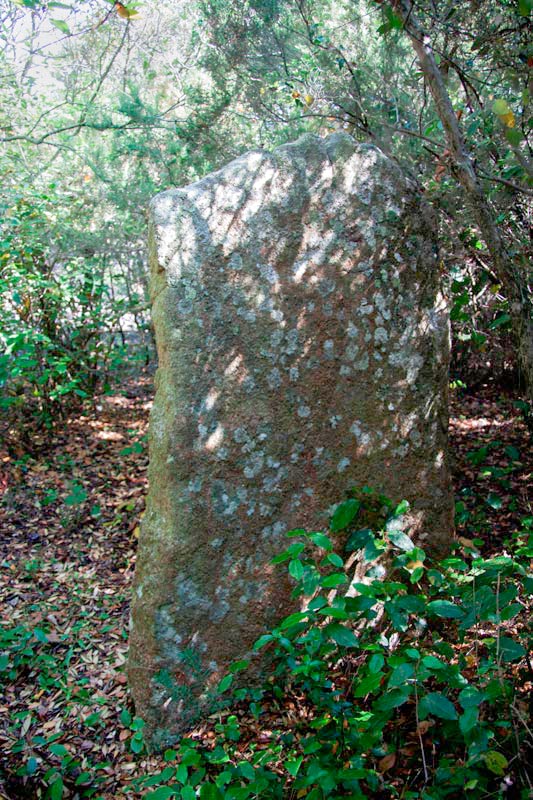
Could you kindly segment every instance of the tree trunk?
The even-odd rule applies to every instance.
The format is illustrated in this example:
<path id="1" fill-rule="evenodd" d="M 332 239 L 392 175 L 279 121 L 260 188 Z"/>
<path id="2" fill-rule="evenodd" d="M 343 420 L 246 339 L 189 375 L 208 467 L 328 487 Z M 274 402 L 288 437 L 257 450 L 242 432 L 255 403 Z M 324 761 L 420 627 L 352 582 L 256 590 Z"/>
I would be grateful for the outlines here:
<path id="1" fill-rule="evenodd" d="M 452 172 L 464 190 L 466 200 L 491 256 L 494 270 L 504 289 L 509 303 L 512 328 L 515 341 L 517 358 L 528 399 L 533 403 L 533 305 L 526 272 L 508 254 L 508 248 L 500 233 L 491 205 L 477 174 L 474 160 L 468 149 L 441 73 L 435 59 L 428 36 L 422 28 L 415 15 L 412 0 L 394 0 L 394 10 L 403 22 L 405 30 L 411 41 L 434 101 L 435 107 L 443 126 L 452 161 Z"/>

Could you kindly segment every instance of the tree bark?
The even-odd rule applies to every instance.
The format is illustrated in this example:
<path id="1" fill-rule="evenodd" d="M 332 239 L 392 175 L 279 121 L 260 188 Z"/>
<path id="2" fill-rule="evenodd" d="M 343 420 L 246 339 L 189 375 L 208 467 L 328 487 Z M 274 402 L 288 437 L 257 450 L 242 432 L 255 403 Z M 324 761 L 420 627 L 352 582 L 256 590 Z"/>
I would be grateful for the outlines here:
<path id="1" fill-rule="evenodd" d="M 413 0 L 394 0 L 394 12 L 403 20 L 404 28 L 410 39 L 433 99 L 436 110 L 443 126 L 452 163 L 452 172 L 462 187 L 468 204 L 493 261 L 493 268 L 505 291 L 509 303 L 512 329 L 516 345 L 517 358 L 528 399 L 533 403 L 533 300 L 528 283 L 527 270 L 523 270 L 509 254 L 507 245 L 501 234 L 490 203 L 476 170 L 474 159 L 469 151 L 443 79 L 432 50 L 429 37 L 415 17 Z"/>

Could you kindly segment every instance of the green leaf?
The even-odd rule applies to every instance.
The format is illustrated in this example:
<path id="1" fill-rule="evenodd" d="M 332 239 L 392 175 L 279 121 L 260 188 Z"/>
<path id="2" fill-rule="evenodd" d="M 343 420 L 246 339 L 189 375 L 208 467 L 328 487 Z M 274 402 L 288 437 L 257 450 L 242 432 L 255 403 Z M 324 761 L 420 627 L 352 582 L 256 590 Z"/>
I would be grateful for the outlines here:
<path id="1" fill-rule="evenodd" d="M 368 543 L 374 539 L 374 535 L 371 529 L 367 528 L 353 532 L 349 537 L 346 546 L 346 550 L 349 552 L 364 548 Z"/>
<path id="2" fill-rule="evenodd" d="M 370 694 L 380 687 L 384 675 L 381 671 L 364 678 L 357 683 L 354 683 L 353 692 L 354 697 L 362 698 L 369 694 Z"/>
<path id="3" fill-rule="evenodd" d="M 463 709 L 467 709 L 479 706 L 484 699 L 484 694 L 473 686 L 466 686 L 460 693 L 458 697 L 459 702 Z"/>
<path id="4" fill-rule="evenodd" d="M 432 569 L 427 570 L 427 578 L 432 586 L 439 588 L 444 581 L 444 576 L 438 570 Z"/>
<path id="5" fill-rule="evenodd" d="M 499 98 L 501 99 L 496 99 L 493 103 L 492 110 L 495 115 L 500 116 L 504 116 L 510 112 L 511 110 L 506 100 Z"/>
<path id="6" fill-rule="evenodd" d="M 398 518 L 403 516 L 409 511 L 410 505 L 407 500 L 402 500 L 396 507 L 394 510 L 394 517 Z"/>
<path id="7" fill-rule="evenodd" d="M 76 779 L 75 784 L 77 786 L 84 784 L 90 784 L 93 782 L 94 776 L 92 772 L 84 771 L 79 774 Z"/>
<path id="8" fill-rule="evenodd" d="M 464 713 L 459 717 L 459 725 L 460 729 L 464 736 L 465 736 L 472 730 L 476 727 L 478 723 L 479 713 L 477 707 L 470 707 L 465 709 Z"/>
<path id="9" fill-rule="evenodd" d="M 341 568 L 344 566 L 344 562 L 342 558 L 338 554 L 334 553 L 329 553 L 326 557 L 327 561 L 337 568 Z"/>
<path id="10" fill-rule="evenodd" d="M 176 797 L 178 789 L 166 786 L 162 786 L 146 795 L 146 800 L 169 800 L 167 798 Z"/>
<path id="11" fill-rule="evenodd" d="M 523 658 L 526 654 L 525 648 L 517 642 L 509 637 L 501 637 L 499 644 L 499 651 L 503 661 L 505 662 L 509 662 Z"/>
<path id="12" fill-rule="evenodd" d="M 206 756 L 210 763 L 215 764 L 222 764 L 227 763 L 231 760 L 228 754 L 221 745 L 217 745 L 214 749 L 206 754 Z"/>
<path id="13" fill-rule="evenodd" d="M 494 330 L 503 325 L 505 325 L 511 321 L 511 317 L 508 313 L 503 313 L 490 322 L 488 326 L 490 330 Z"/>
<path id="14" fill-rule="evenodd" d="M 483 756 L 487 768 L 496 775 L 503 776 L 508 766 L 508 760 L 504 755 L 497 751 L 492 750 L 487 752 Z"/>
<path id="15" fill-rule="evenodd" d="M 120 714 L 119 718 L 123 725 L 127 726 L 127 727 L 131 724 L 132 720 L 132 716 L 130 712 L 126 709 L 123 709 Z"/>
<path id="16" fill-rule="evenodd" d="M 533 10 L 533 0 L 518 0 L 518 6 L 519 14 L 524 17 L 529 17 Z"/>
<path id="17" fill-rule="evenodd" d="M 273 641 L 275 637 L 271 634 L 264 634 L 254 643 L 253 648 L 255 650 L 259 650 L 267 644 Z"/>
<path id="18" fill-rule="evenodd" d="M 393 11 L 391 7 L 387 7 L 387 16 L 390 23 L 391 29 L 395 29 L 400 30 L 403 26 L 403 21 L 400 16 L 396 15 Z"/>
<path id="19" fill-rule="evenodd" d="M 495 510 L 501 509 L 502 505 L 502 500 L 497 494 L 490 493 L 485 500 L 486 504 Z"/>
<path id="20" fill-rule="evenodd" d="M 403 26 L 403 22 L 401 18 L 395 14 L 391 6 L 385 6 L 384 10 L 386 21 L 376 29 L 378 33 L 384 35 L 388 33 L 393 30 L 400 30 Z"/>
<path id="21" fill-rule="evenodd" d="M 463 617 L 464 613 L 462 609 L 450 601 L 446 600 L 434 600 L 427 604 L 427 611 L 431 614 L 440 617 L 454 619 L 459 619 Z"/>
<path id="22" fill-rule="evenodd" d="M 297 774 L 303 761 L 303 756 L 299 756 L 298 758 L 292 760 L 288 760 L 284 762 L 285 769 L 287 770 L 292 777 L 296 777 Z"/>
<path id="23" fill-rule="evenodd" d="M 368 665 L 368 669 L 370 673 L 376 673 L 380 671 L 384 665 L 384 658 L 381 654 L 377 653 L 370 658 Z"/>
<path id="24" fill-rule="evenodd" d="M 367 562 L 371 562 L 379 558 L 386 549 L 385 543 L 373 537 L 367 544 L 364 549 L 364 560 Z"/>
<path id="25" fill-rule="evenodd" d="M 413 665 L 409 662 L 405 662 L 395 667 L 389 679 L 388 687 L 400 687 L 413 677 L 415 673 Z"/>
<path id="26" fill-rule="evenodd" d="M 37 640 L 42 643 L 47 643 L 48 639 L 47 635 L 43 630 L 39 628 L 35 628 L 33 632 L 34 635 Z"/>
<path id="27" fill-rule="evenodd" d="M 200 795 L 200 800 L 221 800 L 222 795 L 216 785 L 212 783 L 205 783 L 201 786 Z"/>
<path id="28" fill-rule="evenodd" d="M 244 659 L 235 662 L 230 665 L 229 670 L 232 674 L 237 672 L 242 671 L 247 669 L 250 663 L 249 659 Z"/>
<path id="29" fill-rule="evenodd" d="M 67 748 L 63 745 L 53 743 L 55 744 L 50 745 L 48 749 L 53 754 L 61 758 L 62 757 L 69 754 Z"/>
<path id="30" fill-rule="evenodd" d="M 523 139 L 523 134 L 519 129 L 515 128 L 505 128 L 505 136 L 509 143 L 513 146 L 518 146 Z"/>
<path id="31" fill-rule="evenodd" d="M 80 484 L 74 483 L 71 488 L 70 494 L 66 497 L 64 501 L 67 506 L 71 506 L 78 505 L 82 503 L 86 500 L 87 496 L 87 492 Z"/>
<path id="32" fill-rule="evenodd" d="M 321 595 L 318 595 L 309 602 L 308 607 L 308 611 L 315 611 L 322 608 L 327 605 L 327 599 Z"/>
<path id="33" fill-rule="evenodd" d="M 453 720 L 457 719 L 457 712 L 452 702 L 442 694 L 437 692 L 432 692 L 423 697 L 420 703 L 420 715 L 424 717 L 430 714 L 446 720 Z"/>
<path id="34" fill-rule="evenodd" d="M 57 777 L 55 781 L 50 785 L 49 790 L 49 794 L 50 800 L 62 800 L 63 794 L 63 781 L 61 777 Z"/>
<path id="35" fill-rule="evenodd" d="M 341 503 L 336 509 L 331 520 L 330 527 L 333 532 L 337 532 L 346 528 L 353 520 L 357 514 L 360 508 L 361 503 L 357 500 L 352 498 Z"/>
<path id="36" fill-rule="evenodd" d="M 510 459 L 514 461 L 519 461 L 520 459 L 520 453 L 518 449 L 512 445 L 510 445 L 505 448 L 505 453 L 508 457 Z"/>
<path id="37" fill-rule="evenodd" d="M 514 563 L 512 558 L 505 556 L 500 556 L 490 559 L 476 559 L 472 562 L 472 566 L 477 570 L 479 569 L 483 571 L 494 570 L 501 572 L 506 569 L 513 566 Z"/>
<path id="38" fill-rule="evenodd" d="M 34 775 L 37 770 L 38 766 L 38 762 L 36 758 L 32 756 L 27 761 L 25 767 L 25 771 L 27 775 Z"/>
<path id="39" fill-rule="evenodd" d="M 398 707 L 404 704 L 409 698 L 413 690 L 413 685 L 412 684 L 399 688 L 393 689 L 382 696 L 376 701 L 376 707 L 383 711 L 387 711 Z"/>
<path id="40" fill-rule="evenodd" d="M 250 762 L 244 760 L 238 763 L 238 767 L 239 773 L 246 779 L 250 782 L 254 781 L 256 777 L 256 773 L 254 767 Z"/>
<path id="41" fill-rule="evenodd" d="M 176 773 L 176 769 L 171 766 L 167 766 L 162 770 L 158 772 L 154 773 L 148 778 L 143 778 L 143 785 L 147 787 L 151 787 L 158 786 L 164 784 L 174 778 Z"/>
<path id="42" fill-rule="evenodd" d="M 223 693 L 229 689 L 232 684 L 233 680 L 233 674 L 228 674 L 219 682 L 218 687 L 218 692 Z"/>
<path id="43" fill-rule="evenodd" d="M 284 619 L 281 623 L 279 627 L 280 630 L 285 630 L 301 622 L 309 616 L 308 612 L 304 611 L 302 612 L 296 612 L 290 615 Z"/>
<path id="44" fill-rule="evenodd" d="M 307 536 L 307 531 L 304 529 L 291 529 L 290 531 L 286 532 L 285 536 L 289 537 L 289 538 L 298 536 L 299 537 L 303 537 Z"/>
<path id="45" fill-rule="evenodd" d="M 309 537 L 316 546 L 329 551 L 333 549 L 333 545 L 330 538 L 326 535 L 320 532 L 314 532 L 309 535 Z"/>
<path id="46" fill-rule="evenodd" d="M 343 573 L 334 573 L 327 576 L 322 580 L 321 586 L 325 588 L 334 588 L 347 582 L 347 576 Z"/>
<path id="47" fill-rule="evenodd" d="M 358 639 L 352 630 L 339 623 L 331 623 L 325 627 L 324 632 L 339 645 L 346 647 L 357 647 L 359 642 Z"/>
<path id="48" fill-rule="evenodd" d="M 409 579 L 411 584 L 414 584 L 420 581 L 424 574 L 424 567 L 422 566 L 421 566 L 414 568 L 411 574 Z"/>
<path id="49" fill-rule="evenodd" d="M 194 789 L 190 786 L 184 786 L 181 790 L 181 800 L 196 800 L 196 793 Z"/>
<path id="50" fill-rule="evenodd" d="M 366 596 L 362 594 L 353 597 L 346 597 L 342 599 L 348 611 L 352 614 L 360 615 L 361 614 L 375 608 L 378 603 L 377 598 L 370 596 Z M 357 591 L 361 591 L 361 584 L 357 584 Z"/>
<path id="51" fill-rule="evenodd" d="M 399 549 L 408 552 L 414 549 L 415 546 L 411 539 L 401 530 L 388 530 L 388 535 L 389 539 L 394 546 Z"/>
<path id="52" fill-rule="evenodd" d="M 60 31 L 68 36 L 70 33 L 70 29 L 68 25 L 65 21 L 58 19 L 50 19 L 50 23 Z"/>
<path id="53" fill-rule="evenodd" d="M 286 550 L 274 557 L 271 562 L 273 564 L 278 564 L 288 560 L 296 558 L 305 548 L 305 544 L 300 542 L 295 542 L 289 546 Z"/>
<path id="54" fill-rule="evenodd" d="M 336 607 L 329 607 L 321 608 L 318 613 L 323 616 L 327 616 L 331 617 L 335 619 L 347 620 L 350 616 L 348 612 L 341 608 Z"/>
<path id="55" fill-rule="evenodd" d="M 523 606 L 519 603 L 512 603 L 511 605 L 505 606 L 501 612 L 501 618 L 503 621 L 507 621 L 511 619 L 518 614 L 522 612 Z"/>
<path id="56" fill-rule="evenodd" d="M 304 571 L 303 565 L 299 559 L 294 559 L 290 561 L 288 569 L 289 574 L 296 580 L 299 581 L 303 577 Z"/>

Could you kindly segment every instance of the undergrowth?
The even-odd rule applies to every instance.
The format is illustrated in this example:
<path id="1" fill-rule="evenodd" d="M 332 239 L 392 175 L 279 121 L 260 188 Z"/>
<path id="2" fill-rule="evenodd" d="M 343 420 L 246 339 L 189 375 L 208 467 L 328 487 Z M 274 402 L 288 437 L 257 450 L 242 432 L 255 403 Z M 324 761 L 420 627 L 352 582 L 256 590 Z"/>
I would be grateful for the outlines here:
<path id="1" fill-rule="evenodd" d="M 423 800 L 531 797 L 531 775 L 527 773 L 533 747 L 531 724 L 531 633 L 526 623 L 532 595 L 533 518 L 524 518 L 522 528 L 508 540 L 505 554 L 488 559 L 480 556 L 477 540 L 461 539 L 450 556 L 434 562 L 410 540 L 405 524 L 407 503 L 394 507 L 388 499 L 366 488 L 338 505 L 327 532 L 290 531 L 288 548 L 273 560 L 287 565 L 301 609 L 258 640 L 255 650 L 269 649 L 272 669 L 262 689 L 232 688 L 233 682 L 242 686 L 248 661 L 237 661 L 218 687 L 229 708 L 218 717 L 212 748 L 187 737 L 164 753 L 165 769 L 134 781 L 129 796 L 143 795 L 149 800 L 199 800 L 262 798 L 419 798 Z M 20 774 L 27 776 L 46 766 L 43 778 L 48 798 L 98 796 L 98 783 L 86 769 L 80 774 L 78 760 L 50 738 L 29 747 L 21 735 L 20 752 L 26 755 Z M 3 629 L 0 680 L 14 680 L 18 671 L 38 671 L 43 687 L 51 668 L 45 632 Z M 258 731 L 272 706 L 297 705 L 301 712 L 283 729 L 255 742 L 242 730 L 241 716 L 255 717 Z M 130 749 L 141 757 L 144 750 L 143 723 L 124 710 L 120 721 L 131 730 Z"/>

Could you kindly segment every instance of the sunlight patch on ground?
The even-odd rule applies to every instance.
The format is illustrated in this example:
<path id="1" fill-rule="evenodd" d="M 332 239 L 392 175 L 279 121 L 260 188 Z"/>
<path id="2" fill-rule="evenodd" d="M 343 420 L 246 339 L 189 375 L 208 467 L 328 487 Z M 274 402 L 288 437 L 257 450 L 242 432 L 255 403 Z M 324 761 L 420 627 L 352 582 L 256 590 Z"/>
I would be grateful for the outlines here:
<path id="1" fill-rule="evenodd" d="M 482 430 L 492 428 L 502 428 L 511 426 L 514 424 L 514 420 L 494 419 L 489 419 L 481 417 L 479 418 L 461 419 L 457 418 L 450 418 L 450 427 L 457 429 L 460 431 L 470 431 L 478 429 Z"/>

